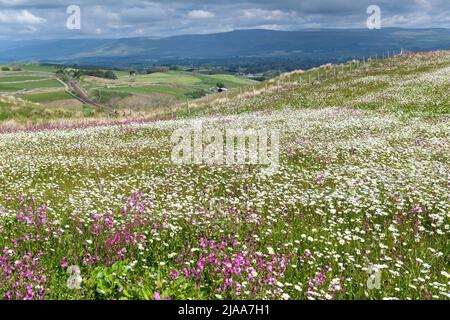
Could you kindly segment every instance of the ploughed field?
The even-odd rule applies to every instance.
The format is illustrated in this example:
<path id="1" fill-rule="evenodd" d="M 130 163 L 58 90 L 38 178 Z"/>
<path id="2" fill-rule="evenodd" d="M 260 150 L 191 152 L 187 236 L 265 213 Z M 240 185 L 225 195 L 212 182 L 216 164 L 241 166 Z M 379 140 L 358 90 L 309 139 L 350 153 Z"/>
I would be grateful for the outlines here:
<path id="1" fill-rule="evenodd" d="M 370 64 L 350 71 L 320 69 L 286 75 L 251 93 L 198 105 L 189 115 L 170 120 L 136 124 L 0 134 L 0 296 L 9 299 L 408 299 L 449 299 L 449 243 L 450 52 L 403 56 Z M 281 131 L 279 167 L 272 175 L 262 174 L 264 167 L 257 165 L 174 165 L 171 159 L 173 146 L 171 135 L 177 129 L 190 127 L 194 121 L 221 132 L 233 128 L 277 130 Z M 323 73 L 319 81 L 312 79 L 318 71 Z"/>

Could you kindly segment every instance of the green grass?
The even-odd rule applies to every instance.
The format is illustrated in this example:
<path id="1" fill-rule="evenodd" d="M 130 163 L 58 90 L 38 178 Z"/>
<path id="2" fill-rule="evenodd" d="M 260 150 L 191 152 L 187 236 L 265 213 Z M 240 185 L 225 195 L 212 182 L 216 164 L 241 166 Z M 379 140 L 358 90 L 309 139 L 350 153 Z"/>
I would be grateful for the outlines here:
<path id="1" fill-rule="evenodd" d="M 64 118 L 71 118 L 74 114 L 66 110 L 61 109 L 57 110 L 29 104 L 12 105 L 0 102 L 0 121 L 14 120 L 20 122 L 32 122 L 38 120 L 44 120 Z"/>
<path id="2" fill-rule="evenodd" d="M 218 82 L 222 82 L 227 88 L 233 88 L 250 85 L 255 84 L 255 82 L 244 78 L 237 77 L 233 75 L 222 74 L 218 74 L 216 75 L 196 75 L 196 77 L 200 79 L 202 81 L 201 86 L 206 88 L 215 87 Z"/>
<path id="3" fill-rule="evenodd" d="M 45 93 L 28 94 L 21 97 L 29 101 L 38 103 L 47 102 L 58 101 L 56 100 L 72 99 L 73 97 L 65 92 L 66 91 L 54 91 L 50 92 L 43 92 Z"/>
<path id="4" fill-rule="evenodd" d="M 343 71 L 341 66 L 336 67 L 337 73 L 334 77 L 334 70 L 329 70 L 327 79 L 324 69 L 305 72 L 298 75 L 282 77 L 273 81 L 255 85 L 256 89 L 262 91 L 254 98 L 245 99 L 238 104 L 218 103 L 213 104 L 205 102 L 199 113 L 219 112 L 232 113 L 239 113 L 259 110 L 293 108 L 310 108 L 341 107 L 396 113 L 413 116 L 432 116 L 450 113 L 450 105 L 449 101 L 450 83 L 445 73 L 450 64 L 449 59 L 443 59 L 441 55 L 428 59 L 424 57 L 410 61 L 410 57 L 397 57 L 393 59 L 370 63 L 367 70 L 354 66 L 350 72 L 348 64 Z M 287 86 L 282 90 L 276 90 L 277 82 L 282 86 Z M 236 91 L 232 91 L 228 96 L 236 96 Z M 271 87 L 276 93 L 270 92 Z M 317 78 L 320 73 L 320 82 Z M 265 93 L 267 85 L 269 90 Z"/>
<path id="5" fill-rule="evenodd" d="M 102 90 L 104 91 L 137 94 L 150 95 L 155 94 L 167 94 L 172 95 L 176 97 L 181 100 L 185 97 L 185 94 L 189 92 L 186 88 L 180 87 L 171 86 L 153 85 L 155 86 L 132 87 L 121 87 Z"/>
<path id="6" fill-rule="evenodd" d="M 17 82 L 24 81 L 35 80 L 46 79 L 44 78 L 39 76 L 23 75 L 6 75 L 8 76 L 2 75 L 0 73 L 0 83 L 5 82 Z"/>
<path id="7" fill-rule="evenodd" d="M 1 200 L 0 240 L 3 268 L 11 273 L 12 278 L 0 278 L 0 299 L 10 291 L 26 294 L 29 287 L 35 299 L 155 299 L 220 299 L 449 299 L 449 236 L 448 173 L 450 168 L 448 78 L 450 71 L 450 52 L 423 57 L 416 55 L 372 64 L 369 69 L 342 73 L 335 78 L 307 83 L 308 74 L 279 78 L 282 88 L 274 87 L 277 81 L 257 86 L 258 94 L 231 98 L 226 101 L 205 101 L 201 108 L 185 115 L 220 133 L 235 128 L 274 131 L 280 132 L 280 164 L 272 175 L 261 174 L 264 165 L 176 164 L 172 163 L 174 132 L 185 138 L 198 133 L 198 127 L 187 127 L 187 119 L 178 119 L 135 125 L 116 125 L 70 130 L 58 130 L 0 135 L 0 196 Z M 53 117 L 51 113 L 35 115 L 44 110 L 30 103 L 2 102 L 0 116 L 19 112 L 22 118 L 42 116 Z M 78 266 L 80 288 L 68 288 L 69 266 Z M 378 289 L 368 287 L 371 266 L 378 270 L 381 282 Z M 33 257 L 33 279 L 26 277 L 15 267 L 25 265 Z"/>
<path id="8" fill-rule="evenodd" d="M 180 71 L 171 71 L 164 73 L 159 72 L 147 75 L 139 75 L 132 77 L 125 73 L 117 74 L 120 78 L 114 81 L 108 81 L 108 87 L 99 84 L 98 80 L 84 77 L 82 84 L 84 88 L 96 97 L 98 97 L 98 91 L 101 91 L 101 96 L 99 101 L 103 103 L 109 103 L 108 99 L 119 98 L 125 94 L 150 96 L 163 94 L 171 96 L 180 101 L 192 100 L 198 90 L 202 90 L 206 93 L 210 88 L 215 87 L 218 82 L 222 82 L 227 88 L 235 88 L 255 84 L 255 82 L 228 74 L 204 75 Z M 115 95 L 116 92 L 121 95 Z"/>
<path id="9" fill-rule="evenodd" d="M 148 75 L 138 76 L 133 79 L 139 83 L 144 82 L 150 85 L 174 85 L 183 86 L 189 88 L 197 88 L 208 89 L 212 87 L 215 87 L 218 82 L 223 82 L 227 87 L 231 88 L 241 86 L 249 85 L 254 83 L 253 81 L 246 79 L 237 77 L 233 75 L 222 74 L 212 75 L 205 75 L 176 71 L 172 71 L 165 73 L 155 73 Z"/>
<path id="10" fill-rule="evenodd" d="M 219 82 L 223 83 L 227 88 L 236 88 L 254 84 L 255 82 L 227 74 L 204 75 L 181 71 L 170 71 L 130 77 L 127 71 L 114 71 L 120 79 L 113 81 L 107 81 L 107 88 L 103 80 L 90 77 L 83 77 L 81 85 L 88 93 L 99 102 L 106 104 L 113 103 L 120 108 L 120 101 L 117 105 L 117 99 L 125 98 L 133 95 L 155 97 L 154 103 L 147 99 L 147 104 L 160 104 L 161 95 L 169 96 L 169 99 L 183 101 L 195 99 L 200 95 L 206 93 Z M 49 88 L 61 88 L 60 84 L 54 80 L 43 78 L 53 76 L 58 67 L 36 64 L 19 65 L 22 71 L 15 73 L 10 72 L 0 75 L 0 92 L 11 93 L 20 92 L 20 96 L 32 102 L 49 102 L 69 98 L 66 94 L 60 91 L 47 92 Z M 21 91 L 30 91 L 34 92 L 22 94 Z M 41 81 L 31 81 L 41 79 Z"/>
<path id="11" fill-rule="evenodd" d="M 188 73 L 172 71 L 165 73 L 155 73 L 147 75 L 138 75 L 133 77 L 126 80 L 131 80 L 138 83 L 145 83 L 151 85 L 160 85 L 167 84 L 176 85 L 193 86 L 201 82 L 196 76 Z"/>
<path id="12" fill-rule="evenodd" d="M 35 72 L 46 72 L 51 73 L 55 72 L 58 68 L 57 66 L 50 65 L 32 64 L 28 64 L 24 65 L 20 65 L 20 67 L 22 70 Z"/>
<path id="13" fill-rule="evenodd" d="M 26 123 L 30 124 L 37 123 L 44 123 L 51 120 L 67 119 L 65 120 L 73 119 L 88 118 L 98 116 L 103 113 L 100 111 L 89 106 L 83 105 L 80 109 L 80 107 L 75 108 L 71 107 L 48 107 L 40 105 L 24 100 L 22 101 L 16 100 L 11 103 L 4 101 L 3 102 L 0 97 L 0 122 L 9 121 L 14 121 L 18 123 Z"/>
<path id="14" fill-rule="evenodd" d="M 50 79 L 50 80 L 35 81 L 16 83 L 0 83 L 0 92 L 16 92 L 24 90 L 30 90 L 44 88 L 55 88 L 62 87 L 62 86 L 58 81 Z"/>

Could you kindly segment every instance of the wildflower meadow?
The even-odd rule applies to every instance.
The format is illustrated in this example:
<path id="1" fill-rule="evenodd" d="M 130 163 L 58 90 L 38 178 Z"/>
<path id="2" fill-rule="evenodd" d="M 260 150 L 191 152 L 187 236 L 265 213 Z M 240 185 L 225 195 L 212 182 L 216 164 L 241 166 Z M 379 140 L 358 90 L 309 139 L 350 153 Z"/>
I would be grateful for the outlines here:
<path id="1" fill-rule="evenodd" d="M 191 106 L 189 113 L 176 114 L 172 119 L 139 123 L 8 133 L 0 134 L 0 299 L 193 299 L 212 300 L 237 299 L 450 299 L 449 241 L 450 225 L 449 179 L 450 159 L 450 52 L 443 52 L 415 54 L 369 63 L 341 74 L 323 69 L 330 76 L 311 80 L 318 70 L 286 74 L 251 93 Z M 173 131 L 191 128 L 194 120 L 202 122 L 203 129 L 221 132 L 234 128 L 273 131 L 279 132 L 279 156 L 277 170 L 265 175 L 264 164 L 173 163 Z"/>

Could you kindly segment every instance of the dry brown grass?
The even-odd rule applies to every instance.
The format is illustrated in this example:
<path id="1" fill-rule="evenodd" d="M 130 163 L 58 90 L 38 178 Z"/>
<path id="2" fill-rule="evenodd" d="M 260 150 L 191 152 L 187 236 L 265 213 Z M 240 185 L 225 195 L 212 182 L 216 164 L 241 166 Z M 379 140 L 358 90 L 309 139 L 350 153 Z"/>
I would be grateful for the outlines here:
<path id="1" fill-rule="evenodd" d="M 79 101 L 80 100 L 74 99 L 66 99 L 62 100 L 58 100 L 46 102 L 41 104 L 45 106 L 56 107 L 61 107 L 65 108 L 66 107 L 70 108 L 75 107 L 80 107 L 84 104 Z"/>
<path id="2" fill-rule="evenodd" d="M 174 96 L 167 94 L 139 95 L 135 94 L 124 98 L 117 97 L 113 97 L 110 102 L 111 105 L 116 105 L 122 108 L 127 109 L 131 109 L 135 111 L 143 111 L 155 109 L 160 108 L 167 108 L 171 106 L 176 104 L 178 101 Z"/>

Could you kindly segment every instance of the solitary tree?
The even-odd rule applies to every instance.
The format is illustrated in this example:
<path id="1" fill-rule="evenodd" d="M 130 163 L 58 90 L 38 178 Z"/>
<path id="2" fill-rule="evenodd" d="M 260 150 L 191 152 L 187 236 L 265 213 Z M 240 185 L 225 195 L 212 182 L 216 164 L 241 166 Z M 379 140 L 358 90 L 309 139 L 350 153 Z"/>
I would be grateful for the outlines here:
<path id="1" fill-rule="evenodd" d="M 110 79 L 114 79 L 112 80 L 118 79 L 116 75 L 113 71 L 109 70 L 108 69 L 105 73 L 105 78 Z"/>
<path id="2" fill-rule="evenodd" d="M 222 88 L 226 88 L 225 84 L 223 82 L 219 82 L 215 85 L 219 88 L 222 89 Z"/>

